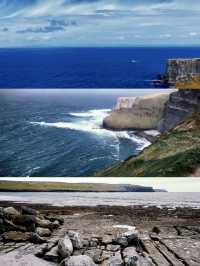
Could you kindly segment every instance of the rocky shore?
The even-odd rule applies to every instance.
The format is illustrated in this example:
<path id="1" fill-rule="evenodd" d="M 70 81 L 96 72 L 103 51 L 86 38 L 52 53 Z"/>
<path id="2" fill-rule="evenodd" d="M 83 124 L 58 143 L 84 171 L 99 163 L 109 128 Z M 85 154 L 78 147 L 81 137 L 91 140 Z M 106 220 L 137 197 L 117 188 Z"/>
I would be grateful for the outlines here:
<path id="1" fill-rule="evenodd" d="M 200 264 L 200 210 L 188 208 L 176 208 L 172 209 L 153 207 L 111 207 L 107 206 L 89 207 L 56 207 L 44 205 L 24 206 L 16 203 L 12 204 L 3 202 L 1 205 L 1 217 L 0 260 L 2 265 L 9 266 L 25 266 L 29 265 L 34 266 L 58 265 L 77 266 L 93 265 L 114 266 L 169 266 L 178 265 L 196 266 Z"/>

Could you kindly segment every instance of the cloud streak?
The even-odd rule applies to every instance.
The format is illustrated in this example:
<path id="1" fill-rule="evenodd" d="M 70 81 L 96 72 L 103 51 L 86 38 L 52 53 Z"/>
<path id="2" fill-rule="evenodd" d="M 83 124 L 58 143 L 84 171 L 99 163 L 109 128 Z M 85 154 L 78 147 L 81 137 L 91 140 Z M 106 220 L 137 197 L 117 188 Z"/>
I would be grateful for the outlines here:
<path id="1" fill-rule="evenodd" d="M 2 0 L 0 3 L 0 21 L 1 25 L 0 34 L 0 46 L 2 47 L 10 45 L 15 46 L 28 46 L 35 45 L 38 39 L 38 46 L 52 45 L 61 46 L 111 46 L 126 45 L 130 46 L 139 45 L 176 45 L 180 44 L 191 45 L 199 45 L 198 34 L 190 34 L 198 31 L 200 20 L 200 0 L 194 0 L 113 0 L 23 0 Z M 49 39 L 56 39 L 50 43 Z M 34 45 L 32 40 L 35 40 Z"/>

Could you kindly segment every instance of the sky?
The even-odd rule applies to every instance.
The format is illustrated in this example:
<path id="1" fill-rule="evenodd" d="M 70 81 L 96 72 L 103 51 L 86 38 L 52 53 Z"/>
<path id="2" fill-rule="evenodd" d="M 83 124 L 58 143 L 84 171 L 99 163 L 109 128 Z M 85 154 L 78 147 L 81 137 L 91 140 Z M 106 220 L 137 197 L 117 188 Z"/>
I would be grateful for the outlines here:
<path id="1" fill-rule="evenodd" d="M 0 47 L 82 47 L 98 46 L 102 47 L 111 46 L 198 46 L 200 43 L 200 0 L 0 0 Z"/>

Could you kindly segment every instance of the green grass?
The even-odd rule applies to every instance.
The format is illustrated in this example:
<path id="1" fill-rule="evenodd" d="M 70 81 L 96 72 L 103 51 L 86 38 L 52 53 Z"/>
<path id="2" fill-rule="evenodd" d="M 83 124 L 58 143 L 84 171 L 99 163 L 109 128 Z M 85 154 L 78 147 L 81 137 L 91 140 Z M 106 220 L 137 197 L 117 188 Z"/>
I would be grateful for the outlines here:
<path id="1" fill-rule="evenodd" d="M 4 181 L 0 181 L 0 191 L 48 191 L 98 191 L 116 191 L 120 189 L 120 187 L 116 185 L 101 184 L 85 183 L 71 183 L 51 182 L 26 182 Z"/>

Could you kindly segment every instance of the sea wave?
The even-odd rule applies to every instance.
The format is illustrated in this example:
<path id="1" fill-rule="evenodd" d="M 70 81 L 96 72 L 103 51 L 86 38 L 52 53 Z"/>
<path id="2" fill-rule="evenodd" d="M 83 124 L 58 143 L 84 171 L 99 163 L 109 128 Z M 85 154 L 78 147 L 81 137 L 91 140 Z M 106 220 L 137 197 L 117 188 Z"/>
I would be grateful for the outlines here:
<path id="1" fill-rule="evenodd" d="M 134 132 L 122 131 L 113 131 L 102 128 L 103 119 L 106 117 L 111 110 L 109 109 L 93 109 L 86 112 L 69 113 L 69 115 L 73 116 L 75 117 L 73 121 L 71 122 L 57 122 L 53 123 L 45 122 L 29 122 L 33 125 L 37 125 L 45 127 L 51 127 L 67 129 L 71 130 L 87 132 L 91 134 L 95 134 L 96 135 L 105 137 L 105 136 L 116 139 L 115 140 L 115 145 L 119 145 L 119 141 L 123 139 L 126 139 L 131 141 L 137 144 L 137 150 L 141 150 L 150 145 L 150 142 L 144 138 L 134 135 Z"/>

